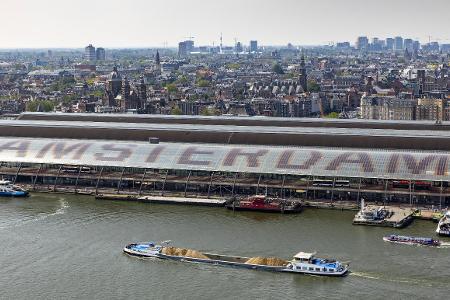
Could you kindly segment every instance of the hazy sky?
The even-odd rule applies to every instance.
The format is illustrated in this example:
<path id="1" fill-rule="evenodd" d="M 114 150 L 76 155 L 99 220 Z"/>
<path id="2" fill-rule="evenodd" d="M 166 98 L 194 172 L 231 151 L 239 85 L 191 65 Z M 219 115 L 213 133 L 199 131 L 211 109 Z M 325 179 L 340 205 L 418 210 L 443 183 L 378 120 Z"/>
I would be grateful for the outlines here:
<path id="1" fill-rule="evenodd" d="M 358 35 L 383 38 L 398 35 L 419 39 L 423 42 L 427 42 L 429 36 L 443 43 L 450 43 L 450 0 L 258 0 L 63 0 L 0 0 L 1 5 L 0 48 L 43 47 L 83 47 L 91 42 L 94 46 L 115 47 L 139 47 L 162 46 L 166 43 L 171 47 L 192 34 L 197 45 L 219 43 L 220 32 L 223 32 L 224 44 L 233 45 L 235 37 L 246 45 L 250 39 L 257 39 L 261 45 L 285 45 L 289 42 L 298 45 L 326 44 L 331 41 L 349 41 L 353 43 Z"/>

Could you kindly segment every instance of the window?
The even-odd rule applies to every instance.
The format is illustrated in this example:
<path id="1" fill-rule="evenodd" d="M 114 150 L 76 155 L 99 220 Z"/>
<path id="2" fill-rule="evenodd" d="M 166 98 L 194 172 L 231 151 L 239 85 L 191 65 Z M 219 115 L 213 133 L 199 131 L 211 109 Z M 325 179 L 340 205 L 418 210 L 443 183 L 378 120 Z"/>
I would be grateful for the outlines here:
<path id="1" fill-rule="evenodd" d="M 309 269 L 310 271 L 314 271 L 314 268 L 310 267 Z"/>
<path id="2" fill-rule="evenodd" d="M 314 269 L 317 271 L 318 271 L 322 270 L 319 268 Z"/>

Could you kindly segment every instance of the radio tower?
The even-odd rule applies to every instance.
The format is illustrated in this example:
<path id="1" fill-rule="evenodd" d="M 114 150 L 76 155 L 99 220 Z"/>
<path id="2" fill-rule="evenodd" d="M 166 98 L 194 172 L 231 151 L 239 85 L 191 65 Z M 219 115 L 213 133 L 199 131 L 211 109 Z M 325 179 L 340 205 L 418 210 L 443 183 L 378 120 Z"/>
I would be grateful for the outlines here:
<path id="1" fill-rule="evenodd" d="M 220 52 L 222 55 L 223 51 L 223 49 L 222 51 L 223 47 L 223 36 L 221 32 L 220 37 Z"/>

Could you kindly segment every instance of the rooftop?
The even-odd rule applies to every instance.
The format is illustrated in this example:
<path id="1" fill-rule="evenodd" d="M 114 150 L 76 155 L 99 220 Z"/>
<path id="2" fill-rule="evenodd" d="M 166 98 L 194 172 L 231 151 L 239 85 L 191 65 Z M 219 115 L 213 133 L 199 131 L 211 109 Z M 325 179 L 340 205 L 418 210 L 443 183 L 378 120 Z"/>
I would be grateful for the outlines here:
<path id="1" fill-rule="evenodd" d="M 113 141 L 109 140 L 55 139 L 0 137 L 0 163 L 46 164 L 130 168 L 145 169 L 180 170 L 261 174 L 291 175 L 336 178 L 368 178 L 441 181 L 450 182 L 448 161 L 450 157 L 448 152 L 378 150 L 374 149 L 344 149 L 312 147 L 285 147 L 213 144 L 169 143 L 153 144 L 142 142 Z"/>

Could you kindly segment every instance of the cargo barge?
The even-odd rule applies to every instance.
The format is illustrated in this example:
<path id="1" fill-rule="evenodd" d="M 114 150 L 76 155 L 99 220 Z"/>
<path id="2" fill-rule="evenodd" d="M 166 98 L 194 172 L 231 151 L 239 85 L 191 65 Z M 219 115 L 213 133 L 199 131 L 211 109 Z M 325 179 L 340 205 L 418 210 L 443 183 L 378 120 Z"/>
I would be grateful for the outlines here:
<path id="1" fill-rule="evenodd" d="M 267 271 L 304 274 L 309 275 L 341 277 L 349 273 L 348 265 L 335 260 L 316 258 L 314 253 L 298 252 L 290 262 L 279 258 L 272 257 L 268 258 L 260 257 L 250 257 L 232 256 L 209 253 L 202 253 L 196 250 L 170 247 L 158 245 L 152 242 L 145 243 L 133 243 L 124 247 L 123 251 L 127 254 L 133 256 L 166 259 L 184 262 L 199 263 L 233 267 Z"/>

